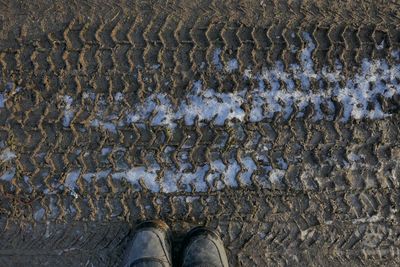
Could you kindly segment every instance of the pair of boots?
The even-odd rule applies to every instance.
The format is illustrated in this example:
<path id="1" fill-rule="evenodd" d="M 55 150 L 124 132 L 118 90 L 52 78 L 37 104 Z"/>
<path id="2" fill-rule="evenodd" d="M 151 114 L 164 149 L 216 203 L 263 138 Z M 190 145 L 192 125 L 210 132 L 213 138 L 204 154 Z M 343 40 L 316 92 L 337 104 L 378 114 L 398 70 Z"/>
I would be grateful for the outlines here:
<path id="1" fill-rule="evenodd" d="M 126 267 L 168 267 L 172 266 L 171 251 L 171 233 L 167 224 L 162 221 L 146 221 L 138 225 L 136 229 L 133 237 L 128 247 L 123 266 Z M 180 257 L 180 266 L 185 267 L 228 267 L 228 263 L 226 253 L 221 240 L 216 232 L 205 227 L 196 227 L 189 232 L 185 237 Z"/>

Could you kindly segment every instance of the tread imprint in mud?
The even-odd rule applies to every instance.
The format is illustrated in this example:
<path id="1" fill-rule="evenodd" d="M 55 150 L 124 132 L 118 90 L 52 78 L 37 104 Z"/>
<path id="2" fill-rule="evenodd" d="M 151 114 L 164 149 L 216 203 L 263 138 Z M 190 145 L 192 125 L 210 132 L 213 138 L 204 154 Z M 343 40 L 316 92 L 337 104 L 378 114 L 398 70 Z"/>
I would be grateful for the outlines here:
<path id="1" fill-rule="evenodd" d="M 309 106 L 303 118 L 297 118 L 294 113 L 287 119 L 282 114 L 254 123 L 235 121 L 221 125 L 196 121 L 192 127 L 180 119 L 174 129 L 149 123 L 118 126 L 112 131 L 89 125 L 98 116 L 116 115 L 117 120 L 125 115 L 124 109 L 143 103 L 153 92 L 167 94 L 177 106 L 197 81 L 219 92 L 237 92 L 247 87 L 256 87 L 257 80 L 242 79 L 247 69 L 259 72 L 281 61 L 285 70 L 301 61 L 301 51 L 308 46 L 307 32 L 315 45 L 311 53 L 315 69 L 333 68 L 340 62 L 345 75 L 351 75 L 361 66 L 364 59 L 385 60 L 389 65 L 400 64 L 390 55 L 400 49 L 399 4 L 386 5 L 377 3 L 369 9 L 357 0 L 345 3 L 262 1 L 237 4 L 206 1 L 173 4 L 124 2 L 118 7 L 96 1 L 90 5 L 82 4 L 79 15 L 73 7 L 57 13 L 57 6 L 41 4 L 21 7 L 36 10 L 38 19 L 30 21 L 33 12 L 22 12 L 13 4 L 0 3 L 0 9 L 9 12 L 0 16 L 0 46 L 1 92 L 5 94 L 4 108 L 0 108 L 0 138 L 3 151 L 9 148 L 11 160 L 1 160 L 0 171 L 2 177 L 16 176 L 10 181 L 1 181 L 2 249 L 0 253 L 0 265 L 26 264 L 28 259 L 34 265 L 55 262 L 61 254 L 63 266 L 79 262 L 89 262 L 97 267 L 120 263 L 123 245 L 136 221 L 152 218 L 164 218 L 182 232 L 194 225 L 204 224 L 220 230 L 233 266 L 295 265 L 304 262 L 314 265 L 345 262 L 359 265 L 398 264 L 399 149 L 398 96 L 379 101 L 383 110 L 393 116 L 377 121 L 365 119 L 340 122 L 343 108 L 338 102 L 333 119 L 313 122 L 315 111 Z M 128 182 L 105 175 L 100 179 L 83 179 L 82 174 L 125 170 L 127 166 L 147 167 L 158 165 L 157 178 L 161 183 L 165 172 L 186 164 L 193 171 L 218 160 L 228 165 L 234 159 L 238 167 L 232 182 L 238 186 L 217 191 L 217 184 L 208 184 L 204 192 L 195 187 L 179 187 L 178 192 L 154 194 L 143 185 L 140 192 Z M 71 96 L 75 110 L 67 127 L 63 124 L 68 103 L 64 96 Z M 281 180 L 270 181 L 267 165 L 284 173 Z M 80 173 L 74 189 L 65 185 L 77 169 Z M 124 98 L 118 106 L 103 103 L 114 103 L 117 93 L 123 93 Z M 238 67 L 232 72 L 225 69 L 234 58 Z M 253 162 L 256 167 L 250 172 L 248 162 Z M 96 97 L 84 97 L 89 91 Z M 221 63 L 215 62 L 216 51 Z M 213 173 L 208 169 L 205 176 Z"/>

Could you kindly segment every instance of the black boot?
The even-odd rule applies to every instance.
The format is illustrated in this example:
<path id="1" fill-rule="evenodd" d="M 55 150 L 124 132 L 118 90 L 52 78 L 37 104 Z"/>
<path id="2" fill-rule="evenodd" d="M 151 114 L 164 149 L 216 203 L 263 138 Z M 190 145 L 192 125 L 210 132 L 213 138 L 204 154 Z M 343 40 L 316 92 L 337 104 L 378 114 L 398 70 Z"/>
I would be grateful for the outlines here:
<path id="1" fill-rule="evenodd" d="M 228 262 L 225 250 L 223 246 L 223 243 L 218 234 L 214 231 L 205 227 L 196 227 L 189 232 L 184 239 L 183 248 L 181 255 L 181 262 L 182 267 L 228 267 Z"/>
<path id="2" fill-rule="evenodd" d="M 134 235 L 127 249 L 126 255 L 123 266 L 126 267 L 172 267 L 171 252 L 171 234 L 168 225 L 161 221 L 156 221 L 149 221 L 141 223 L 136 227 Z"/>

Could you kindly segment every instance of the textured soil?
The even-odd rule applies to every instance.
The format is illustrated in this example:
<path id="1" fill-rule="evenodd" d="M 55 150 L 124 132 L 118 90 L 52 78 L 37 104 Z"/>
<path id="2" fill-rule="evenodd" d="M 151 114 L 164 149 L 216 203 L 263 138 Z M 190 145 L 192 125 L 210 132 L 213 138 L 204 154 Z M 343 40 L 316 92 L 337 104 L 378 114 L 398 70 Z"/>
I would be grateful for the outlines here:
<path id="1" fill-rule="evenodd" d="M 280 114 L 255 122 L 234 119 L 221 125 L 212 122 L 198 122 L 190 126 L 181 119 L 174 128 L 147 122 L 119 125 L 110 131 L 103 127 L 91 127 L 88 122 L 97 117 L 101 108 L 103 117 L 114 114 L 122 118 L 124 109 L 142 102 L 153 92 L 165 94 L 177 105 L 183 100 L 196 80 L 201 80 L 204 86 L 222 93 L 237 92 L 258 82 L 242 79 L 250 65 L 255 73 L 280 61 L 285 69 L 301 61 L 301 52 L 308 44 L 303 32 L 309 33 L 315 46 L 311 56 L 316 71 L 341 63 L 343 76 L 350 77 L 361 68 L 363 60 L 385 60 L 389 66 L 398 66 L 400 62 L 391 55 L 400 49 L 400 3 L 396 1 L 382 4 L 363 1 L 252 1 L 224 1 L 208 0 L 186 1 L 75 1 L 0 1 L 0 91 L 4 100 L 0 99 L 0 132 L 2 155 L 0 159 L 0 266 L 118 266 L 132 229 L 140 220 L 162 218 L 173 228 L 177 248 L 184 232 L 196 225 L 207 225 L 220 231 L 232 266 L 398 266 L 400 250 L 400 184 L 399 95 L 379 99 L 382 110 L 391 115 L 381 119 L 368 118 L 341 120 L 345 108 L 335 101 L 335 111 L 328 119 L 314 120 L 315 111 L 310 105 L 301 117 L 296 110 L 288 118 Z M 217 190 L 211 186 L 206 190 L 179 188 L 173 192 L 153 192 L 140 182 L 140 189 L 123 179 L 114 179 L 109 175 L 91 181 L 78 175 L 75 186 L 70 186 L 71 173 L 97 173 L 107 169 L 117 171 L 127 166 L 148 168 L 158 164 L 157 178 L 184 161 L 194 170 L 215 161 L 230 162 L 233 157 L 241 168 L 236 174 L 237 186 Z M 259 177 L 268 177 L 259 158 L 262 153 L 274 169 L 286 169 L 280 182 L 260 182 Z M 234 72 L 217 72 L 214 60 L 215 49 L 220 49 L 220 59 L 224 67 L 233 57 L 239 64 Z M 248 185 L 243 180 L 247 172 L 245 158 L 251 158 L 255 165 Z M 72 119 L 66 123 L 65 118 L 69 107 L 64 95 L 69 95 L 74 104 Z M 125 95 L 120 105 L 109 105 L 119 91 Z M 92 99 L 84 96 L 88 91 L 97 95 Z"/>

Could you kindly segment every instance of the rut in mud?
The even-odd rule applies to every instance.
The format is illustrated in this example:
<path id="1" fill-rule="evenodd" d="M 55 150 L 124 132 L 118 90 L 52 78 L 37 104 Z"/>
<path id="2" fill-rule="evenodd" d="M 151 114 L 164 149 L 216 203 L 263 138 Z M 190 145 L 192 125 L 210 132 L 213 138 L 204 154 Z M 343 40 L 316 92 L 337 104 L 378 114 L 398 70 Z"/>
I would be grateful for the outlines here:
<path id="1" fill-rule="evenodd" d="M 399 135 L 400 51 L 399 4 L 366 4 L 362 0 L 333 4 L 323 0 L 298 2 L 270 1 L 222 2 L 218 1 L 128 2 L 113 4 L 97 1 L 87 4 L 76 1 L 67 6 L 60 1 L 27 3 L 17 1 L 0 3 L 0 205 L 2 233 L 0 255 L 0 265 L 52 265 L 113 266 L 119 263 L 130 231 L 137 222 L 152 218 L 162 218 L 172 225 L 178 242 L 182 233 L 194 225 L 203 224 L 220 230 L 233 266 L 278 265 L 398 264 L 400 149 Z"/>

